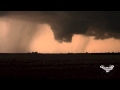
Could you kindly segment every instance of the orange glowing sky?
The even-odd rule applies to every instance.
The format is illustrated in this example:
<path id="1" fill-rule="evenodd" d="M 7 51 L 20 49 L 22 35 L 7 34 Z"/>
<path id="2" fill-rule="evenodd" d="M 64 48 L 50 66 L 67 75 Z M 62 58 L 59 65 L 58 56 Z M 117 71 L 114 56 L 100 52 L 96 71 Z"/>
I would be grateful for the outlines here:
<path id="1" fill-rule="evenodd" d="M 70 43 L 65 43 L 67 42 L 60 43 L 54 39 L 54 35 L 49 25 L 45 24 L 37 24 L 37 28 L 38 30 L 35 34 L 31 41 L 29 46 L 27 47 L 29 47 L 29 51 L 27 52 L 32 52 L 36 51 L 42 53 L 66 53 L 70 52 L 75 53 L 92 52 L 119 52 L 120 50 L 120 46 L 119 48 L 120 42 L 120 41 L 116 39 L 112 38 L 103 40 L 94 40 L 94 37 L 86 37 L 82 35 L 74 35 L 72 38 L 72 42 Z M 5 21 L 4 20 L 0 20 L 0 46 L 1 44 L 0 48 L 1 52 L 9 52 L 10 49 L 11 51 L 11 47 L 14 47 L 14 44 L 12 40 L 10 42 L 9 39 L 7 37 L 9 33 L 10 32 L 8 28 L 9 24 Z M 15 33 L 16 34 L 13 34 L 18 36 L 19 34 Z M 18 25 L 20 23 L 19 21 Z M 83 45 L 87 44 L 86 45 L 86 46 Z"/>
<path id="2" fill-rule="evenodd" d="M 58 53 L 63 52 L 61 53 L 65 52 L 63 53 L 72 52 L 76 53 L 83 52 L 95 52 L 93 51 L 98 52 L 114 52 L 112 51 L 116 52 L 120 51 L 120 46 L 119 48 L 120 41 L 116 39 L 112 38 L 103 40 L 94 40 L 94 37 L 86 37 L 82 35 L 74 35 L 72 38 L 72 42 L 70 43 L 62 42 L 64 43 L 59 43 L 54 39 L 54 35 L 50 27 L 51 26 L 45 25 L 42 28 L 42 34 L 40 35 L 38 31 L 36 35 L 33 39 L 30 46 L 30 51 L 44 52 L 47 53 L 47 52 L 52 53 L 56 52 Z M 86 49 L 85 47 L 83 51 L 83 49 L 84 45 L 83 47 L 83 43 L 87 43 Z"/>

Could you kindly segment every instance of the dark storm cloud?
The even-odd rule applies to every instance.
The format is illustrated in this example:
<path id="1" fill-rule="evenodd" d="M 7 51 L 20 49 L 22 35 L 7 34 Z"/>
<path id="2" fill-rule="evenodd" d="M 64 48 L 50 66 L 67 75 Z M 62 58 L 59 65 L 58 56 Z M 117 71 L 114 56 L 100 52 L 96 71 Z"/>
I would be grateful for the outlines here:
<path id="1" fill-rule="evenodd" d="M 0 16 L 8 16 L 14 19 L 18 19 L 30 21 L 34 22 L 45 23 L 49 24 L 54 33 L 55 39 L 61 42 L 63 41 L 70 42 L 74 34 L 81 34 L 91 36 L 95 36 L 97 40 L 98 39 L 104 39 L 113 37 L 119 39 L 120 37 L 119 32 L 120 34 L 120 11 L 20 11 L 8 11 L 4 12 L 0 11 Z M 92 27 L 95 29 L 90 29 L 90 27 Z M 14 16 L 18 16 L 19 17 L 14 17 Z M 35 29 L 34 32 L 36 32 Z"/>
<path id="2" fill-rule="evenodd" d="M 77 12 L 59 12 L 56 17 L 53 22 L 56 24 L 50 23 L 52 28 L 53 28 L 53 31 L 55 34 L 56 39 L 61 40 L 65 39 L 67 41 L 71 41 L 72 35 L 75 34 L 82 34 L 90 36 L 95 36 L 97 40 L 98 39 L 104 39 L 113 37 L 119 39 L 120 37 L 120 12 L 118 11 L 83 11 L 79 12 L 75 11 Z M 90 28 L 88 27 L 93 27 L 94 29 L 93 31 L 96 33 L 87 33 L 89 30 Z M 91 32 L 92 30 L 92 29 L 90 30 Z"/>
<path id="3" fill-rule="evenodd" d="M 9 12 L 5 11 L 0 11 L 0 16 L 3 16 L 9 14 Z"/>

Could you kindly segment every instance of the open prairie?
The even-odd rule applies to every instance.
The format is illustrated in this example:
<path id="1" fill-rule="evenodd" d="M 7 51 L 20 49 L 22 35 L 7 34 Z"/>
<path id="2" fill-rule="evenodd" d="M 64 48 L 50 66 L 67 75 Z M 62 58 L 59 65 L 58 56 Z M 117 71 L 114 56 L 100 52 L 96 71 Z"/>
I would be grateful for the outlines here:
<path id="1" fill-rule="evenodd" d="M 119 79 L 120 77 L 120 72 L 119 74 L 120 66 L 120 54 L 118 53 L 96 53 L 81 53 L 71 54 L 73 53 L 65 54 L 47 54 L 29 53 L 7 53 L 1 53 L 0 56 L 0 79 L 113 79 Z M 114 69 L 108 73 L 106 73 L 102 68 L 101 70 L 100 65 L 106 65 L 104 66 L 114 65 Z"/>

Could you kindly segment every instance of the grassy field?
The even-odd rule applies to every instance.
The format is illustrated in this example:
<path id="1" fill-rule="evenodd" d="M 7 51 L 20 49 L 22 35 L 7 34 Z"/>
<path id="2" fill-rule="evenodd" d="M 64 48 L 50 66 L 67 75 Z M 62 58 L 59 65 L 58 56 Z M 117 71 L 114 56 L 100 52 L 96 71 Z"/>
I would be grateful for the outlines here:
<path id="1" fill-rule="evenodd" d="M 13 54 L 9 54 L 5 53 L 7 54 L 0 54 L 0 79 L 113 79 L 119 79 L 120 77 L 120 73 L 119 75 L 120 69 L 120 54 L 33 54 L 29 53 Z M 100 65 L 103 65 L 108 66 L 111 64 L 115 66 L 115 67 L 110 73 L 106 74 L 105 71 L 100 68 Z"/>

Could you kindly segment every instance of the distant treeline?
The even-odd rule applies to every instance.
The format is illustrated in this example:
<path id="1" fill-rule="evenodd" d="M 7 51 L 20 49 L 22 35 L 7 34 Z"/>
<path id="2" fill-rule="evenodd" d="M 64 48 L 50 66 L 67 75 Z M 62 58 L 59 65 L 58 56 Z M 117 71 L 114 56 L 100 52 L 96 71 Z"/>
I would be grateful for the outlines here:
<path id="1" fill-rule="evenodd" d="M 70 52 L 66 53 L 46 53 L 34 52 L 28 52 L 26 53 L 0 53 L 1 54 L 120 54 L 120 52 L 101 52 L 97 53 L 99 52 L 95 52 L 93 53 L 94 52 L 90 53 L 88 52 L 82 53 L 74 53 Z"/>
<path id="2" fill-rule="evenodd" d="M 92 53 L 87 52 L 85 53 L 70 53 L 72 52 L 64 53 L 45 53 L 33 52 L 28 52 L 28 54 L 120 54 L 120 52 L 104 52 L 94 53 L 96 52 Z"/>

